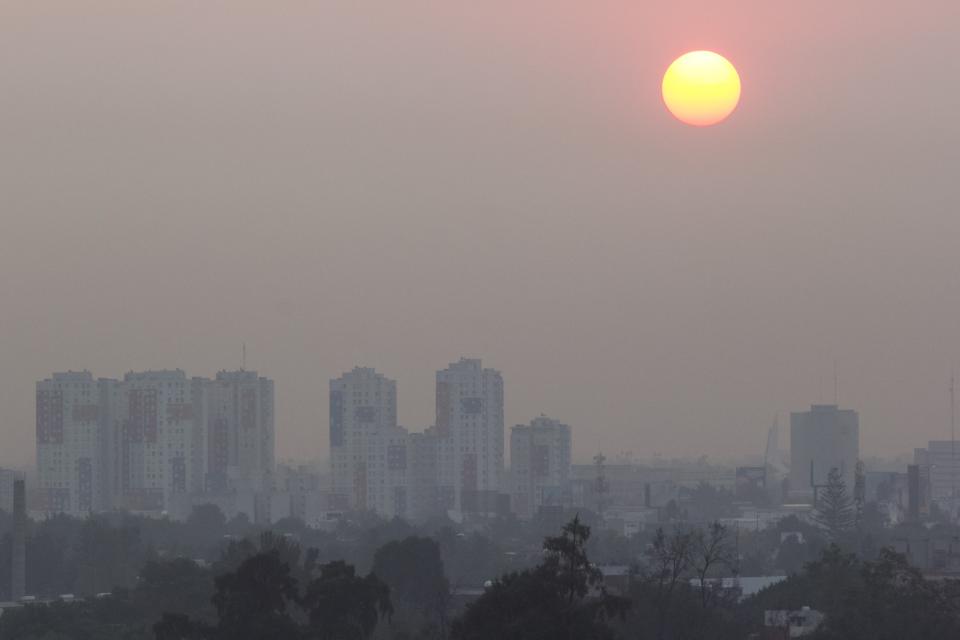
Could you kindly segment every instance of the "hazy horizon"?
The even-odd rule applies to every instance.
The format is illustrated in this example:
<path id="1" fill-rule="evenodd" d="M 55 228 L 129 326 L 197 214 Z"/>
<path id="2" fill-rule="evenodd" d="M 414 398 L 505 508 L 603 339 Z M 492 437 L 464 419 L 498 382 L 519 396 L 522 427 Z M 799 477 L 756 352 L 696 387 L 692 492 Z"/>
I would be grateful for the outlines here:
<path id="1" fill-rule="evenodd" d="M 543 413 L 572 425 L 575 459 L 595 452 L 724 457 L 762 452 L 767 430 L 777 412 L 785 434 L 790 412 L 833 399 L 836 362 L 840 404 L 859 411 L 862 455 L 895 455 L 949 436 L 951 369 L 960 368 L 960 260 L 957 256 L 960 141 L 960 91 L 953 77 L 959 7 L 954 2 L 807 4 L 683 2 L 648 8 L 621 0 L 590 3 L 532 0 L 521 6 L 416 0 L 401 3 L 140 2 L 12 2 L 0 6 L 0 300 L 0 465 L 19 466 L 34 457 L 34 383 L 57 371 L 89 369 L 97 376 L 118 377 L 131 370 L 180 368 L 197 377 L 240 366 L 241 344 L 247 344 L 247 367 L 276 380 L 277 457 L 326 457 L 328 381 L 355 366 L 370 366 L 398 381 L 399 422 L 417 432 L 433 422 L 435 372 L 466 355 L 504 373 L 507 429 Z M 667 115 L 659 96 L 660 76 L 673 58 L 698 47 L 717 50 L 736 64 L 743 82 L 742 102 L 729 121 L 709 129 L 687 128 Z"/>

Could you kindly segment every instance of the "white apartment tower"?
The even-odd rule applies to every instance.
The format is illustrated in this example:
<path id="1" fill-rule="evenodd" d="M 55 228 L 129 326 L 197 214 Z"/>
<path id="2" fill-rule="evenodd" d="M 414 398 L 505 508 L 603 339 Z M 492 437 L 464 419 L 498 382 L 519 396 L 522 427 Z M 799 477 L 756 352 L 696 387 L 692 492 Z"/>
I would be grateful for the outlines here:
<path id="1" fill-rule="evenodd" d="M 38 475 L 39 510 L 82 515 L 109 508 L 105 462 L 109 451 L 104 413 L 101 409 L 101 391 L 108 388 L 112 381 L 96 381 L 90 372 L 55 373 L 52 377 L 36 383 L 36 452 Z"/>
<path id="2" fill-rule="evenodd" d="M 432 432 L 438 439 L 438 468 L 439 500 L 447 509 L 458 513 L 494 511 L 502 486 L 504 455 L 504 397 L 502 376 L 497 370 L 483 368 L 480 359 L 463 359 L 436 373 L 436 423 Z"/>
<path id="3" fill-rule="evenodd" d="M 204 424 L 203 379 L 189 379 L 181 369 L 126 373 L 122 382 L 114 387 L 108 409 L 112 415 L 115 456 L 111 464 L 116 482 L 115 505 L 134 511 L 161 511 L 167 509 L 171 501 L 198 491 L 203 485 L 197 462 L 202 454 Z"/>
<path id="4" fill-rule="evenodd" d="M 194 497 L 208 492 L 221 494 L 245 491 L 253 498 L 272 489 L 274 446 L 273 382 L 250 371 L 220 372 L 215 379 L 189 378 L 181 369 L 127 373 L 122 380 L 96 379 L 88 372 L 57 373 L 36 385 L 36 425 L 39 510 L 80 515 L 117 508 L 152 512 L 188 510 Z"/>
<path id="5" fill-rule="evenodd" d="M 570 426 L 542 415 L 533 420 L 529 425 L 518 425 L 513 427 L 511 433 L 511 467 L 514 486 L 512 507 L 517 515 L 524 518 L 529 518 L 535 515 L 540 506 L 564 506 L 570 504 L 571 431 Z"/>
<path id="6" fill-rule="evenodd" d="M 405 516 L 408 502 L 406 492 L 406 431 L 397 425 L 397 399 L 396 382 L 378 373 L 373 368 L 357 367 L 330 382 L 329 428 L 333 492 L 345 495 L 351 508 L 357 510 L 372 510 L 387 517 Z"/>
<path id="7" fill-rule="evenodd" d="M 270 492 L 273 487 L 275 436 L 274 411 L 274 382 L 258 375 L 256 371 L 219 371 L 214 380 L 205 381 L 207 413 L 205 447 L 206 491 L 212 493 L 246 492 L 261 494 Z"/>

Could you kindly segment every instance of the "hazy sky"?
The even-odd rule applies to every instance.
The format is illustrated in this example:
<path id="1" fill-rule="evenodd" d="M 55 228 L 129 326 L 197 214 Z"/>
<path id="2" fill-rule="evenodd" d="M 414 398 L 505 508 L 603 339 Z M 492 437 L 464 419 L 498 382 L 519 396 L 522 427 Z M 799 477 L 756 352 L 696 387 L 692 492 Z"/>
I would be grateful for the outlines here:
<path id="1" fill-rule="evenodd" d="M 573 424 L 576 456 L 623 451 L 677 455 L 760 453 L 772 417 L 833 396 L 833 362 L 839 363 L 841 403 L 861 411 L 861 449 L 867 454 L 899 453 L 949 433 L 948 375 L 960 362 L 960 6 L 955 0 L 808 2 L 464 1 L 4 0 L 0 13 L 0 464 L 20 464 L 34 456 L 34 381 L 66 368 L 116 377 L 129 370 L 179 367 L 196 376 L 239 365 L 241 344 L 247 342 L 249 366 L 276 380 L 279 455 L 327 455 L 327 380 L 360 363 L 398 379 L 400 422 L 419 431 L 434 419 L 434 371 L 464 355 L 479 357 L 505 375 L 507 427 L 543 412 Z M 667 115 L 658 96 L 661 73 L 675 56 L 699 47 L 717 50 L 737 65 L 743 82 L 742 104 L 728 123 L 709 129 L 686 128 Z"/>

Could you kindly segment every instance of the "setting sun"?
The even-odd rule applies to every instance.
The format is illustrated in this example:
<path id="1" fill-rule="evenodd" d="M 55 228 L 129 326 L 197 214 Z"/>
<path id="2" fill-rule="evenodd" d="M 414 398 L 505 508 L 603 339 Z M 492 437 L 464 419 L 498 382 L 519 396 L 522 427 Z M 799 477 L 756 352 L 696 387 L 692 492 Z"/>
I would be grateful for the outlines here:
<path id="1" fill-rule="evenodd" d="M 741 90 L 740 78 L 734 66 L 724 57 L 711 51 L 692 51 L 676 59 L 665 72 L 662 83 L 663 100 L 668 109 L 678 120 L 693 126 L 707 126 L 719 123 L 728 117 L 737 106 Z"/>

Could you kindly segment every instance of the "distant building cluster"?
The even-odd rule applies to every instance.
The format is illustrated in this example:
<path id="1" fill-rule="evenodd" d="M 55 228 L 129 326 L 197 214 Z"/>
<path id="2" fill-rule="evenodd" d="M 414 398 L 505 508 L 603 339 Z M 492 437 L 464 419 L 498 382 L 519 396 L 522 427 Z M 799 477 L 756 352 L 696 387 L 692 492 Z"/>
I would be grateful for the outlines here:
<path id="1" fill-rule="evenodd" d="M 907 472 L 865 471 L 860 461 L 858 413 L 830 404 L 791 414 L 789 470 L 776 446 L 776 423 L 769 433 L 763 465 L 732 469 L 704 464 L 639 464 L 622 456 L 610 461 L 598 454 L 593 464 L 572 465 L 572 426 L 543 415 L 510 429 L 510 466 L 505 465 L 504 381 L 501 373 L 465 357 L 436 372 L 435 423 L 419 431 L 409 430 L 398 423 L 398 383 L 369 367 L 356 367 L 329 382 L 329 464 L 276 464 L 275 455 L 274 382 L 250 370 L 221 371 L 212 378 L 189 377 L 181 370 L 129 372 L 122 379 L 96 378 L 88 371 L 58 373 L 36 383 L 36 482 L 30 491 L 30 509 L 41 514 L 64 513 L 79 516 L 118 509 L 185 519 L 198 504 L 215 503 L 228 518 L 243 516 L 262 524 L 293 516 L 315 527 L 332 527 L 347 512 L 365 511 L 419 522 L 439 515 L 459 520 L 511 513 L 525 520 L 574 508 L 596 511 L 606 526 L 629 535 L 666 518 L 683 518 L 694 490 L 706 483 L 737 499 L 740 515 L 723 518 L 738 527 L 759 528 L 786 514 L 812 509 L 836 468 L 850 498 L 876 503 L 891 521 L 916 520 L 936 514 L 956 518 L 960 500 L 960 456 L 951 441 L 933 441 L 916 452 Z M 0 511 L 13 511 L 15 473 L 0 469 Z"/>
<path id="2" fill-rule="evenodd" d="M 536 418 L 530 426 L 514 426 L 511 442 L 512 474 L 504 466 L 504 383 L 499 371 L 483 367 L 480 359 L 462 359 L 436 374 L 436 423 L 421 432 L 410 432 L 397 424 L 397 383 L 370 368 L 357 368 L 330 382 L 330 439 L 332 492 L 348 510 L 371 510 L 383 516 L 422 520 L 441 513 L 461 518 L 473 515 L 507 514 L 511 509 L 528 516 L 541 505 L 571 503 L 569 490 L 571 435 L 569 427 L 545 417 Z"/>
<path id="3" fill-rule="evenodd" d="M 443 514 L 457 519 L 513 512 L 531 518 L 541 507 L 571 507 L 571 427 L 543 415 L 513 429 L 511 439 L 513 469 L 505 469 L 504 386 L 501 373 L 466 357 L 436 373 L 436 419 L 432 426 L 415 433 L 397 424 L 397 383 L 371 368 L 358 367 L 329 382 L 329 470 L 313 465 L 277 465 L 275 460 L 274 382 L 251 371 L 221 371 L 213 378 L 189 377 L 181 370 L 130 372 L 121 379 L 95 378 L 89 371 L 58 373 L 36 384 L 37 485 L 31 490 L 31 505 L 34 512 L 82 515 L 116 509 L 185 518 L 197 504 L 214 503 L 230 518 L 242 514 L 257 522 L 272 522 L 291 515 L 319 528 L 334 522 L 346 511 L 370 511 L 386 518 L 400 517 L 417 521 Z M 0 475 L 0 500 L 12 502 L 10 483 Z"/>
<path id="4" fill-rule="evenodd" d="M 33 493 L 33 509 L 42 512 L 81 515 L 114 509 L 184 516 L 199 501 L 221 503 L 255 516 L 272 493 L 274 466 L 274 382 L 251 371 L 222 371 L 213 379 L 187 376 L 182 370 L 127 373 L 122 380 L 95 377 L 89 372 L 58 373 L 36 384 L 36 433 L 38 481 Z"/>

